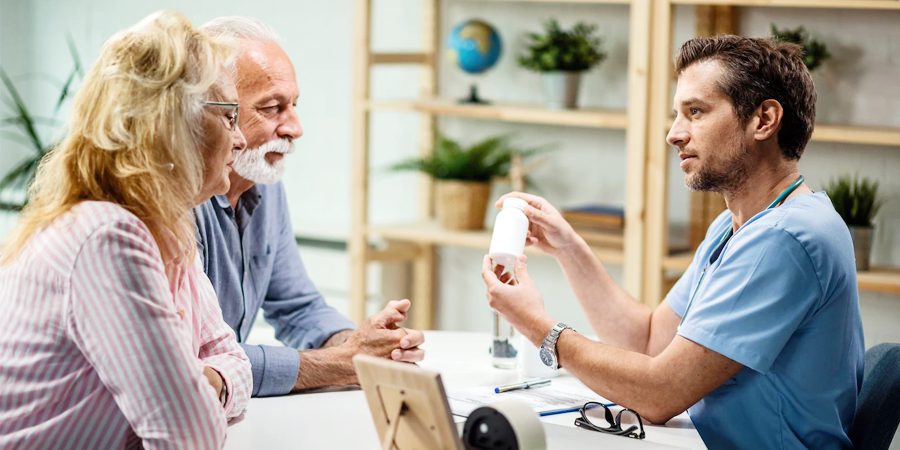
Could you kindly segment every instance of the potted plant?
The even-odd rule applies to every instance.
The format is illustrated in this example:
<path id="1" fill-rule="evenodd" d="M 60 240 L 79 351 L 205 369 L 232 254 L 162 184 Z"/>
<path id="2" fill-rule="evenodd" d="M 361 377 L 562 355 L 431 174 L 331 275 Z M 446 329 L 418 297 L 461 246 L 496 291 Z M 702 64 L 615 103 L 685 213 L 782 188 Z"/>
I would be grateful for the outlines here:
<path id="1" fill-rule="evenodd" d="M 484 226 L 484 221 L 491 188 L 491 178 L 505 176 L 509 173 L 511 161 L 514 154 L 523 153 L 509 146 L 507 136 L 496 136 L 485 139 L 467 148 L 457 142 L 439 134 L 433 152 L 427 157 L 407 160 L 391 166 L 392 170 L 414 170 L 423 172 L 435 179 L 435 202 L 436 214 L 441 225 L 446 228 L 467 230 L 480 229 Z"/>
<path id="2" fill-rule="evenodd" d="M 852 177 L 845 175 L 830 182 L 825 189 L 835 209 L 847 225 L 850 231 L 854 246 L 857 270 L 868 270 L 872 243 L 873 225 L 873 219 L 882 205 L 882 201 L 878 197 L 878 182 L 866 178 Z"/>
<path id="3" fill-rule="evenodd" d="M 544 24 L 544 33 L 530 33 L 526 34 L 527 44 L 526 51 L 518 57 L 519 64 L 524 68 L 542 73 L 546 107 L 551 109 L 576 108 L 581 74 L 602 62 L 606 56 L 602 49 L 600 37 L 594 36 L 597 26 L 579 22 L 570 30 L 562 29 L 556 19 L 551 19 Z"/>
<path id="4" fill-rule="evenodd" d="M 809 71 L 812 71 L 821 65 L 823 62 L 831 57 L 825 44 L 811 37 L 802 25 L 794 30 L 788 29 L 778 30 L 775 24 L 771 24 L 771 28 L 772 36 L 777 40 L 787 42 L 791 42 L 802 46 L 803 60 Z"/>
<path id="5" fill-rule="evenodd" d="M 40 161 L 56 145 L 42 138 L 43 131 L 47 126 L 52 129 L 51 134 L 61 124 L 57 117 L 61 107 L 70 96 L 75 82 L 83 76 L 83 71 L 77 51 L 71 38 L 68 38 L 68 45 L 74 66 L 61 86 L 51 117 L 44 117 L 36 115 L 30 110 L 13 81 L 4 69 L 0 66 L 0 85 L 9 101 L 5 102 L 11 109 L 11 115 L 0 119 L 0 136 L 13 142 L 22 143 L 31 148 L 33 153 L 17 163 L 10 171 L 0 177 L 0 195 L 15 197 L 14 204 L 0 202 L 5 209 L 19 210 L 28 202 L 27 189 L 33 180 Z M 6 128 L 13 128 L 9 132 Z"/>

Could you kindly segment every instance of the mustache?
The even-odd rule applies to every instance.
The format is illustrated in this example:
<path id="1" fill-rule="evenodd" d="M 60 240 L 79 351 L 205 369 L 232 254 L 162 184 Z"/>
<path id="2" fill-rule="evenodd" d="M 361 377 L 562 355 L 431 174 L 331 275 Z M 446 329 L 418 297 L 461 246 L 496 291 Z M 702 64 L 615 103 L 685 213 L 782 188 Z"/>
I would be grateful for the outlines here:
<path id="1" fill-rule="evenodd" d="M 255 149 L 251 149 L 252 151 L 259 152 L 263 154 L 272 153 L 289 154 L 294 151 L 294 144 L 292 140 L 287 138 L 283 138 L 279 139 L 274 139 L 267 142 Z"/>

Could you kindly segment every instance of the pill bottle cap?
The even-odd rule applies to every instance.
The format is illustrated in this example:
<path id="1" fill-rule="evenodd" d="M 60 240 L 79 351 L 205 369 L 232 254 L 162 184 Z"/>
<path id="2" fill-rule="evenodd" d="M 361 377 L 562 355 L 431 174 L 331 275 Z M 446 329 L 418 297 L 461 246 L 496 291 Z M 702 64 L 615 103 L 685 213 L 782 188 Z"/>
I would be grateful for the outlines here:
<path id="1" fill-rule="evenodd" d="M 519 198 L 508 198 L 503 201 L 503 208 L 515 208 L 524 211 L 525 207 L 528 203 L 526 201 Z"/>

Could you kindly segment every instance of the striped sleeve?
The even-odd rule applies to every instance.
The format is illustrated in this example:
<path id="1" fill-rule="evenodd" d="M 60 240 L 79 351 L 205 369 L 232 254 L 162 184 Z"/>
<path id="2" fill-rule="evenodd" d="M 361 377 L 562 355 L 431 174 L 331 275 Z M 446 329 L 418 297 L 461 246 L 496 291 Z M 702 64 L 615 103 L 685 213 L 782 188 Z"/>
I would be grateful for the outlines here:
<path id="1" fill-rule="evenodd" d="M 223 446 L 227 427 L 222 408 L 202 371 L 202 365 L 192 350 L 190 331 L 176 313 L 161 259 L 153 237 L 144 224 L 133 216 L 115 220 L 101 226 L 88 237 L 79 252 L 73 268 L 67 318 L 73 340 L 96 371 L 145 449 L 192 448 L 219 448 Z"/>
<path id="2" fill-rule="evenodd" d="M 234 332 L 224 321 L 219 303 L 212 286 L 204 273 L 199 258 L 194 267 L 192 276 L 199 284 L 199 297 L 197 305 L 202 316 L 201 321 L 199 356 L 203 364 L 216 370 L 223 378 L 227 391 L 225 408 L 226 418 L 238 417 L 246 408 L 251 395 L 252 385 L 251 367 L 248 357 L 237 342 Z"/>

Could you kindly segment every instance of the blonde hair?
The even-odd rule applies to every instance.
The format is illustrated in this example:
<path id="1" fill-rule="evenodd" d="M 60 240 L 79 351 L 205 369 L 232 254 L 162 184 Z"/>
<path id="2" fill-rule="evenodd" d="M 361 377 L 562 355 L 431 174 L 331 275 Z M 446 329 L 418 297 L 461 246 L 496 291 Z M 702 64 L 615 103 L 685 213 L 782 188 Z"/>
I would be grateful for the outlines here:
<path id="1" fill-rule="evenodd" d="M 30 191 L 30 202 L 22 211 L 18 225 L 4 249 L 1 263 L 8 263 L 23 249 L 30 237 L 82 201 L 93 200 L 113 202 L 134 214 L 146 224 L 157 242 L 164 260 L 185 264 L 192 260 L 196 250 L 194 222 L 190 213 L 202 183 L 204 161 L 198 146 L 203 133 L 201 125 L 205 97 L 233 56 L 233 45 L 197 30 L 180 12 L 162 11 L 150 15 L 132 27 L 113 36 L 104 45 L 98 59 L 86 76 L 74 100 L 67 137 L 42 160 Z"/>

